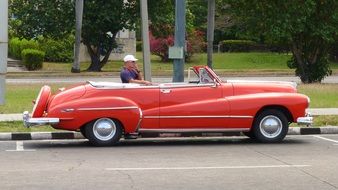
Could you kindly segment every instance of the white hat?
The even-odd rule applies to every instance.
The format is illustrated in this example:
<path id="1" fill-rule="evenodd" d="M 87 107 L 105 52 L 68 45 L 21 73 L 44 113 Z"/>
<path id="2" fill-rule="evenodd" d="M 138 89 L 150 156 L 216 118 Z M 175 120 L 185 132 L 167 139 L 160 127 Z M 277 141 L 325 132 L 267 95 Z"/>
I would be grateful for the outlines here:
<path id="1" fill-rule="evenodd" d="M 139 59 L 137 59 L 132 55 L 126 55 L 123 60 L 124 60 L 124 62 L 132 61 L 136 61 Z"/>

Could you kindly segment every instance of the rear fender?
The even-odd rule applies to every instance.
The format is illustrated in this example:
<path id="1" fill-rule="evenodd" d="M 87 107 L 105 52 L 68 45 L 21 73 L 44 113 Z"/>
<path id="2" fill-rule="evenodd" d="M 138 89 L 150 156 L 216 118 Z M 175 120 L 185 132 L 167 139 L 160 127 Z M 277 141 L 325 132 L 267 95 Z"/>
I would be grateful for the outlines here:
<path id="1" fill-rule="evenodd" d="M 142 118 L 142 112 L 138 105 L 134 102 L 128 99 L 120 97 L 101 97 L 99 98 L 90 98 L 75 100 L 68 102 L 55 106 L 50 106 L 54 108 L 48 111 L 48 117 L 55 117 L 60 118 L 60 122 L 55 128 L 71 130 L 78 130 L 82 126 L 87 123 L 97 119 L 106 117 L 118 120 L 123 125 L 125 132 L 129 133 L 136 131 Z"/>

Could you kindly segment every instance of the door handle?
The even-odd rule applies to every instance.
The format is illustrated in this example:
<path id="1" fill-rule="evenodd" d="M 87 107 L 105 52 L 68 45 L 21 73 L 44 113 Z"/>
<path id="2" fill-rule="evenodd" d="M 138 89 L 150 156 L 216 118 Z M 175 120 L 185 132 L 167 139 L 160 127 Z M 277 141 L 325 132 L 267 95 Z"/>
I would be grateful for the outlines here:
<path id="1" fill-rule="evenodd" d="M 171 89 L 161 89 L 161 92 L 165 94 L 172 92 L 171 91 Z"/>

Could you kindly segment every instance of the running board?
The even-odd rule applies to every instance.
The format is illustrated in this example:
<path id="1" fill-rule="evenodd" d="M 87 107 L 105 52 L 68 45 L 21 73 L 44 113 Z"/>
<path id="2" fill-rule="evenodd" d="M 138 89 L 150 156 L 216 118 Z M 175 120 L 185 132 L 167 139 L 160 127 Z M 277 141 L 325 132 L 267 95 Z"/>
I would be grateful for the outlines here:
<path id="1" fill-rule="evenodd" d="M 218 133 L 237 132 L 247 132 L 251 129 L 249 128 L 212 128 L 204 129 L 194 128 L 190 128 L 188 129 L 139 129 L 138 133 Z"/>

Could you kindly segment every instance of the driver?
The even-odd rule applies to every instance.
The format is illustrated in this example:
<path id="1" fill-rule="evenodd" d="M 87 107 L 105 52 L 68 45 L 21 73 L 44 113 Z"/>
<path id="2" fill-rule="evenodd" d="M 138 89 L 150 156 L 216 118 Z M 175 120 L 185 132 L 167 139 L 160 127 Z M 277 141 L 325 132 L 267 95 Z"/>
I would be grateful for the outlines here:
<path id="1" fill-rule="evenodd" d="M 151 85 L 152 83 L 148 81 L 144 80 L 139 69 L 138 68 L 137 62 L 135 62 L 139 59 L 137 59 L 132 55 L 126 55 L 123 60 L 124 61 L 124 65 L 120 73 L 120 76 L 122 83 L 136 83 L 140 84 Z"/>

